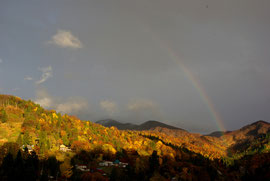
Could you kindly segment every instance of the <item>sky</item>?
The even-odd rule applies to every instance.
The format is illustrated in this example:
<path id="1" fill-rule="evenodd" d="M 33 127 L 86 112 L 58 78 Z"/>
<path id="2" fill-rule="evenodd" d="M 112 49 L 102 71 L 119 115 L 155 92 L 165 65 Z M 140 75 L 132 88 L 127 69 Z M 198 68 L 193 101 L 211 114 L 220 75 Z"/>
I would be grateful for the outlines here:
<path id="1" fill-rule="evenodd" d="M 258 120 L 269 121 L 270 93 L 270 0 L 135 0 L 19 0 L 0 0 L 0 93 L 15 95 L 27 100 L 31 99 L 45 108 L 52 109 L 64 113 L 75 115 L 81 119 L 95 121 L 109 118 L 124 122 L 139 124 L 149 120 L 156 120 L 194 132 L 205 133 L 221 130 L 234 130 Z"/>

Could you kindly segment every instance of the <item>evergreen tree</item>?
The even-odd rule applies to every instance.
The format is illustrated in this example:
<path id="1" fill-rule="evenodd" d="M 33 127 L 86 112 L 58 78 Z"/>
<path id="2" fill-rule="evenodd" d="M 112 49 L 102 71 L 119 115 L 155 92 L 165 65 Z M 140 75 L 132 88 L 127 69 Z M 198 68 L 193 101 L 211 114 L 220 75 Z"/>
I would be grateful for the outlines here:
<path id="1" fill-rule="evenodd" d="M 23 145 L 23 140 L 21 134 L 19 134 L 19 135 L 16 142 L 19 146 Z"/>
<path id="2" fill-rule="evenodd" d="M 10 152 L 4 157 L 1 167 L 1 175 L 0 180 L 2 180 L 2 178 L 6 178 L 8 180 L 15 180 L 13 179 L 14 171 L 14 167 L 13 169 L 14 164 L 14 160 L 12 155 Z"/>
<path id="3" fill-rule="evenodd" d="M 1 122 L 3 123 L 7 122 L 8 116 L 7 118 L 7 114 L 4 108 L 1 110 Z"/>
<path id="4" fill-rule="evenodd" d="M 56 158 L 55 156 L 50 156 L 52 157 L 49 157 L 47 161 L 48 163 L 48 167 L 49 175 L 54 176 L 55 179 L 56 177 L 59 173 L 60 169 L 59 167 L 59 163 Z"/>
<path id="5" fill-rule="evenodd" d="M 40 124 L 38 120 L 37 127 L 36 125 L 37 130 L 40 130 Z"/>
<path id="6" fill-rule="evenodd" d="M 23 145 L 30 145 L 31 143 L 31 139 L 28 131 L 27 130 L 24 134 L 23 139 Z"/>
<path id="7" fill-rule="evenodd" d="M 159 168 L 159 156 L 157 155 L 157 151 L 153 151 L 153 152 L 150 158 L 149 159 L 149 165 L 151 173 L 152 173 Z"/>
<path id="8" fill-rule="evenodd" d="M 58 129 L 61 125 L 62 119 L 61 113 L 58 113 L 57 116 L 58 116 L 57 127 Z"/>
<path id="9" fill-rule="evenodd" d="M 20 150 L 19 150 L 15 159 L 14 164 L 14 170 L 16 174 L 14 175 L 16 178 L 16 180 L 23 180 L 24 174 L 24 165 L 22 155 Z"/>
<path id="10" fill-rule="evenodd" d="M 67 137 L 67 135 L 65 135 L 62 137 L 63 143 L 63 144 L 67 146 L 71 144 L 70 143 Z"/>

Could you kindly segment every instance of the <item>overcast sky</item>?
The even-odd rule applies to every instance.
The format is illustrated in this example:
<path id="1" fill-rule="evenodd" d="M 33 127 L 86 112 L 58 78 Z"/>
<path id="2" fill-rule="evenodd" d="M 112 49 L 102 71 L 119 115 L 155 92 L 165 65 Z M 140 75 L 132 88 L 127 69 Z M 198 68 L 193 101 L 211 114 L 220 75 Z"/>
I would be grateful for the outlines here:
<path id="1" fill-rule="evenodd" d="M 16 95 L 25 99 L 31 99 L 49 109 L 54 109 L 63 113 L 74 114 L 80 118 L 93 121 L 110 118 L 124 122 L 141 123 L 148 120 L 156 120 L 192 131 L 204 133 L 219 130 L 213 112 L 219 114 L 226 129 L 233 130 L 250 123 L 259 120 L 270 121 L 270 17 L 270 0 L 130 0 L 0 0 L 0 93 Z M 209 109 L 209 102 L 205 101 L 206 94 L 215 109 Z M 201 84 L 196 88 L 195 83 Z M 205 90 L 204 96 L 200 93 Z M 194 79 L 192 83 L 191 75 Z"/>

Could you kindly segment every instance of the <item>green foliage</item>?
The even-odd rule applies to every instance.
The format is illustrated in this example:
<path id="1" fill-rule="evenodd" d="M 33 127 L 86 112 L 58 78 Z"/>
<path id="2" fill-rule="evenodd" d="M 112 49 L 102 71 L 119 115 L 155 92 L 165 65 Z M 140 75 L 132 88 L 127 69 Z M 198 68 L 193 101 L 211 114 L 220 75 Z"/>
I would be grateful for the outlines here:
<path id="1" fill-rule="evenodd" d="M 67 135 L 65 135 L 63 137 L 62 136 L 63 144 L 68 146 L 69 144 L 70 146 L 70 143 L 67 137 Z"/>
<path id="2" fill-rule="evenodd" d="M 19 146 L 23 145 L 23 141 L 22 136 L 20 133 L 19 135 L 16 142 Z"/>
<path id="3" fill-rule="evenodd" d="M 1 113 L 1 114 L 0 118 L 2 123 L 3 123 L 7 122 L 8 118 L 7 114 L 4 108 L 2 108 Z"/>
<path id="4" fill-rule="evenodd" d="M 152 140 L 151 139 L 150 146 L 152 149 L 153 150 L 157 149 L 156 148 L 156 143 Z"/>
<path id="5" fill-rule="evenodd" d="M 32 143 L 31 138 L 28 131 L 26 131 L 23 136 L 23 140 L 22 141 L 23 145 L 31 145 Z"/>

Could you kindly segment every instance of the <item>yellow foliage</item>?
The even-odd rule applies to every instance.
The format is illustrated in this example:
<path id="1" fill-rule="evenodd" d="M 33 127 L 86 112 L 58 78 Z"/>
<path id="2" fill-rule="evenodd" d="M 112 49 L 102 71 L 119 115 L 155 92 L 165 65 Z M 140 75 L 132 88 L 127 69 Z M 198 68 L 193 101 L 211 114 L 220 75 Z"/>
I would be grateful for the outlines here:
<path id="1" fill-rule="evenodd" d="M 81 136 L 78 136 L 78 140 L 81 141 L 83 140 Z"/>
<path id="2" fill-rule="evenodd" d="M 75 120 L 76 125 L 80 125 L 81 123 L 81 121 L 79 120 Z"/>
<path id="3" fill-rule="evenodd" d="M 116 152 L 115 148 L 111 145 L 109 144 L 105 144 L 102 146 L 102 150 L 106 152 L 111 152 L 109 153 L 115 154 Z"/>
<path id="4" fill-rule="evenodd" d="M 58 119 L 58 115 L 55 113 L 52 114 L 53 118 Z"/>
<path id="5" fill-rule="evenodd" d="M 41 124 L 46 122 L 45 121 L 43 118 L 42 118 L 40 118 L 39 121 Z"/>
<path id="6" fill-rule="evenodd" d="M 32 110 L 35 112 L 37 111 L 38 107 L 36 107 Z"/>

